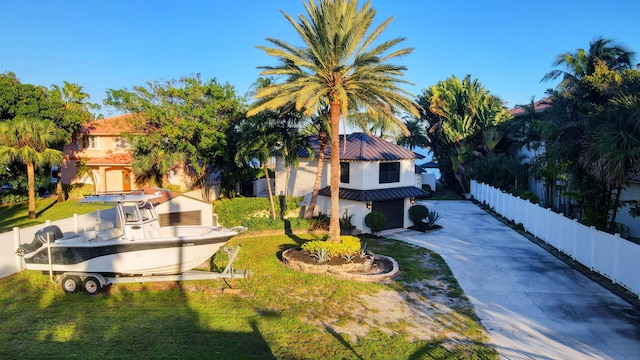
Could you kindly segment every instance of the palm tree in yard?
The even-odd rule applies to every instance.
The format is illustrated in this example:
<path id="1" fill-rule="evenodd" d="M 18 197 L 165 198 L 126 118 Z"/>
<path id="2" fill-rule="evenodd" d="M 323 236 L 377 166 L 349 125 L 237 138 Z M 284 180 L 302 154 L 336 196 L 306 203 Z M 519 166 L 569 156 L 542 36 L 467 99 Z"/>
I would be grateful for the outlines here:
<path id="1" fill-rule="evenodd" d="M 62 139 L 62 135 L 55 123 L 49 120 L 36 120 L 24 117 L 17 117 L 10 120 L 0 123 L 0 161 L 7 163 L 16 162 L 25 164 L 27 169 L 28 195 L 28 219 L 36 219 L 35 192 L 35 170 L 37 167 L 62 163 L 63 155 L 61 151 L 50 148 Z"/>
<path id="2" fill-rule="evenodd" d="M 285 17 L 303 40 L 304 46 L 298 47 L 278 39 L 266 38 L 274 47 L 259 46 L 266 53 L 279 59 L 280 65 L 263 67 L 262 75 L 285 77 L 282 82 L 259 90 L 255 97 L 263 100 L 249 110 L 248 116 L 270 109 L 276 109 L 291 101 L 295 102 L 296 109 L 308 116 L 315 115 L 323 104 L 329 103 L 331 151 L 331 213 L 329 241 L 340 242 L 339 211 L 339 169 L 340 165 L 339 142 L 339 130 L 340 118 L 348 116 L 349 106 L 359 106 L 358 110 L 395 118 L 402 110 L 418 116 L 417 105 L 411 100 L 413 96 L 398 86 L 409 83 L 401 78 L 406 67 L 389 63 L 394 59 L 412 52 L 411 47 L 389 51 L 405 39 L 398 38 L 373 45 L 392 20 L 392 17 L 372 29 L 375 12 L 369 1 L 359 7 L 357 1 L 337 0 L 319 0 L 305 3 L 307 17 L 299 15 L 297 20 L 283 12 Z"/>
<path id="3" fill-rule="evenodd" d="M 604 62 L 610 70 L 615 70 L 630 69 L 632 65 L 632 60 L 635 54 L 634 52 L 610 39 L 598 38 L 590 43 L 589 49 L 578 48 L 575 51 L 559 54 L 554 61 L 554 66 L 564 66 L 566 70 L 555 69 L 548 73 L 543 77 L 542 81 L 550 81 L 562 76 L 562 81 L 558 86 L 560 90 L 569 90 L 575 87 L 579 80 L 583 79 L 585 76 L 593 74 L 598 62 Z"/>
<path id="4" fill-rule="evenodd" d="M 413 120 L 409 119 L 405 121 L 405 125 L 408 131 L 408 134 L 401 134 L 397 139 L 397 144 L 399 145 L 408 147 L 412 151 L 417 147 L 421 147 L 423 148 L 428 146 L 428 141 L 423 127 L 419 120 Z"/>

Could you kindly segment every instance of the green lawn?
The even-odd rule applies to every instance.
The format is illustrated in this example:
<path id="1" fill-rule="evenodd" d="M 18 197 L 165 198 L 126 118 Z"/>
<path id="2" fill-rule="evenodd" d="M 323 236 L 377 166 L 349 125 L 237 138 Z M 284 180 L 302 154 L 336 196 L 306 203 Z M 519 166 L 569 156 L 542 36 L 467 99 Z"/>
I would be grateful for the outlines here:
<path id="1" fill-rule="evenodd" d="M 375 359 L 497 359 L 496 351 L 484 344 L 487 338 L 471 306 L 446 265 L 437 254 L 401 242 L 382 239 L 364 239 L 370 250 L 396 258 L 402 273 L 390 284 L 362 283 L 300 273 L 282 265 L 278 257 L 283 250 L 316 237 L 312 235 L 289 235 L 254 237 L 249 234 L 231 241 L 243 247 L 235 268 L 252 270 L 255 275 L 245 280 L 235 280 L 242 292 L 238 295 L 220 293 L 227 285 L 223 280 L 191 282 L 113 285 L 95 297 L 82 294 L 65 295 L 58 284 L 49 283 L 47 275 L 26 271 L 0 280 L 0 359 L 48 358 L 150 358 L 255 359 L 331 359 L 352 358 Z M 440 330 L 421 340 L 411 340 L 419 328 L 412 328 L 412 320 L 377 318 L 393 308 L 392 304 L 383 304 L 383 311 L 368 300 L 379 294 L 401 295 L 406 298 L 405 305 L 416 318 L 423 318 L 425 324 Z M 363 327 L 366 331 L 358 336 L 342 329 Z M 224 259 L 218 257 L 214 263 L 221 265 Z"/>
<path id="2" fill-rule="evenodd" d="M 453 190 L 449 188 L 445 187 L 440 183 L 438 182 L 436 185 L 436 190 L 433 194 L 433 196 L 429 199 L 436 200 L 464 200 L 465 198 Z"/>
<path id="3" fill-rule="evenodd" d="M 79 204 L 79 200 L 68 200 L 61 203 L 57 203 L 56 198 L 52 197 L 51 198 L 37 199 L 36 204 L 37 219 L 28 219 L 28 206 L 27 202 L 3 205 L 0 206 L 0 232 L 10 231 L 14 227 L 28 227 L 40 224 L 44 224 L 47 220 L 53 221 L 70 217 L 74 214 L 83 214 L 93 212 L 99 209 L 105 209 L 112 208 L 112 205 Z"/>

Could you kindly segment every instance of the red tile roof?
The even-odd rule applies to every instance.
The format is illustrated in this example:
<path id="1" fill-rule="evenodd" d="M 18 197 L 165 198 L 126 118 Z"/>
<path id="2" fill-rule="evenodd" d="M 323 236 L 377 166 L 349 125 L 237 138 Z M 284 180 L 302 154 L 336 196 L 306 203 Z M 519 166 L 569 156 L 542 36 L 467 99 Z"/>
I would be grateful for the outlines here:
<path id="1" fill-rule="evenodd" d="M 123 165 L 130 166 L 132 162 L 132 157 L 130 153 L 117 153 L 113 154 L 103 157 L 95 158 L 91 158 L 87 160 L 87 165 Z"/>
<path id="2" fill-rule="evenodd" d="M 134 130 L 133 120 L 135 119 L 134 114 L 127 114 L 96 120 L 83 124 L 81 130 L 82 134 L 103 135 L 117 135 L 126 132 L 130 132 Z"/>
<path id="3" fill-rule="evenodd" d="M 536 113 L 541 112 L 551 107 L 551 101 L 549 98 L 545 98 L 533 103 L 534 104 L 534 110 Z M 526 112 L 522 105 L 518 106 L 508 111 L 514 116 L 518 116 L 524 114 Z"/>

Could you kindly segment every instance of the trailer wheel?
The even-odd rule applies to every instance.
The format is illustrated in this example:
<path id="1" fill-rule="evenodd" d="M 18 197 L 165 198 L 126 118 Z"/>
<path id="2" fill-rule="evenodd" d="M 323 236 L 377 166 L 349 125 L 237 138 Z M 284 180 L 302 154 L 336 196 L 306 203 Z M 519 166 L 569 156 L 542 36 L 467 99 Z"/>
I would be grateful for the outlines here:
<path id="1" fill-rule="evenodd" d="M 83 285 L 85 292 L 90 295 L 95 295 L 99 293 L 101 291 L 102 287 L 99 280 L 95 277 L 91 276 L 85 278 Z"/>
<path id="2" fill-rule="evenodd" d="M 67 294 L 77 293 L 81 289 L 82 283 L 82 282 L 78 276 L 72 275 L 67 275 L 62 279 L 61 284 L 63 291 Z"/>

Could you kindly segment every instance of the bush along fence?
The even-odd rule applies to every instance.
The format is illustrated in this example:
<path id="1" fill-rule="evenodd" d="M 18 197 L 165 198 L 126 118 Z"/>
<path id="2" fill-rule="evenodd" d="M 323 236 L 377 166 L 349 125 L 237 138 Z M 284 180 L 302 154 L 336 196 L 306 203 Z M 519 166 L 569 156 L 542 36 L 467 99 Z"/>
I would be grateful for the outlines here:
<path id="1" fill-rule="evenodd" d="M 14 253 L 21 243 L 28 243 L 32 241 L 37 231 L 49 225 L 57 225 L 65 233 L 72 232 L 76 233 L 91 230 L 102 221 L 110 221 L 115 222 L 115 209 L 108 209 L 87 214 L 80 215 L 74 214 L 74 216 L 69 218 L 55 221 L 48 221 L 44 224 L 22 229 L 16 227 L 12 231 L 0 234 L 0 278 L 8 276 L 23 270 L 23 259 Z"/>
<path id="2" fill-rule="evenodd" d="M 471 180 L 471 195 L 478 201 L 487 205 L 500 215 L 517 224 L 522 224 L 525 230 L 590 269 L 606 277 L 616 284 L 621 285 L 640 297 L 640 245 L 634 243 L 620 237 L 620 233 L 613 235 L 581 224 L 576 220 L 568 218 L 564 216 L 485 184 Z"/>

